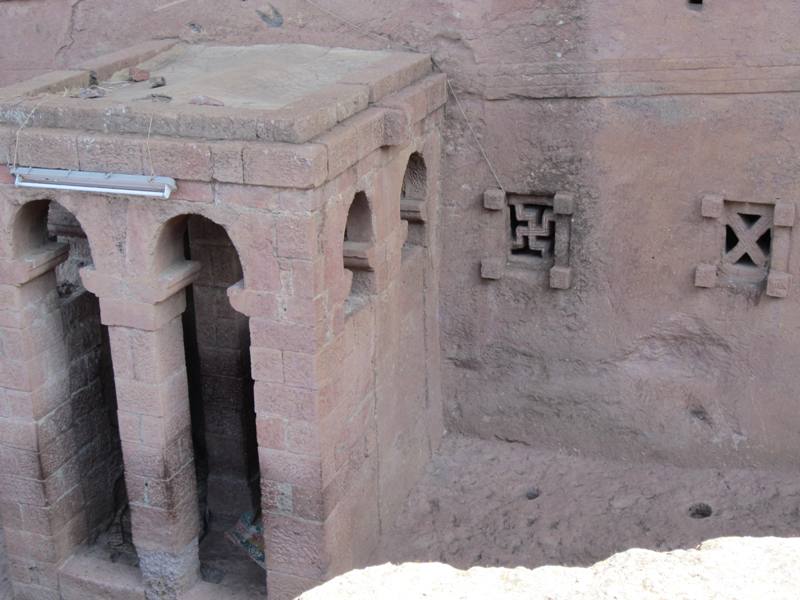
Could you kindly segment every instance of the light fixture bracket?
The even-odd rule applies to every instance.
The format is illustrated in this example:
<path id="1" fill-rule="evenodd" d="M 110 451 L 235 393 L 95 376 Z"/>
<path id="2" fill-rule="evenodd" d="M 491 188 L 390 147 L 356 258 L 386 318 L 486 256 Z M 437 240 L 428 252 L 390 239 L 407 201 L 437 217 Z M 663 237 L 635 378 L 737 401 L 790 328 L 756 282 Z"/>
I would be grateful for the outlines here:
<path id="1" fill-rule="evenodd" d="M 10 171 L 15 177 L 15 187 L 89 192 L 94 193 L 150 197 L 168 199 L 177 186 L 174 179 L 166 177 L 121 174 L 29 167 L 15 167 Z"/>

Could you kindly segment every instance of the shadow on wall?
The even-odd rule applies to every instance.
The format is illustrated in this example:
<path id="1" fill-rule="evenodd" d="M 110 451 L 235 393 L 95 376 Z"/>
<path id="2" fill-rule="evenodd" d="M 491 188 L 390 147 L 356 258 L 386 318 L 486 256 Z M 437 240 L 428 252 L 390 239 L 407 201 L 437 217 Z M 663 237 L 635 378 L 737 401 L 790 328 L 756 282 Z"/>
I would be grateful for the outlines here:
<path id="1" fill-rule="evenodd" d="M 7 562 L 2 529 L 0 526 L 0 600 L 12 600 L 12 593 L 10 580 L 8 579 L 7 568 Z"/>
<path id="2" fill-rule="evenodd" d="M 46 482 L 60 497 L 58 515 L 39 523 L 14 518 L 14 511 L 4 512 L 6 537 L 18 545 L 20 539 L 28 539 L 32 526 L 37 537 L 62 540 L 52 548 L 56 563 L 85 550 L 113 553 L 118 563 L 135 564 L 138 558 L 132 544 L 128 493 L 122 465 L 122 450 L 116 392 L 112 368 L 108 327 L 101 325 L 99 300 L 83 288 L 78 270 L 93 263 L 91 251 L 85 233 L 73 215 L 53 200 L 36 200 L 27 203 L 18 211 L 12 237 L 15 256 L 22 257 L 42 254 L 54 257 L 49 270 L 24 283 L 36 309 L 25 323 L 30 346 L 47 367 L 40 395 L 32 398 L 23 415 L 14 416 L 34 423 L 38 435 L 36 461 L 16 464 L 9 475 Z M 8 559 L 14 572 L 19 572 L 26 563 L 16 554 Z M 13 365 L 18 357 L 7 355 L 3 358 Z"/>
<path id="3" fill-rule="evenodd" d="M 243 271 L 237 250 L 223 227 L 199 215 L 183 215 L 174 218 L 164 229 L 173 243 L 183 244 L 183 259 L 199 261 L 203 265 L 199 277 L 186 290 L 187 308 L 182 316 L 199 508 L 202 525 L 199 551 L 202 578 L 206 581 L 245 588 L 251 594 L 260 595 L 264 590 L 264 572 L 258 565 L 226 539 L 225 534 L 241 518 L 261 520 L 261 490 L 254 404 L 254 383 L 251 372 L 249 319 L 231 307 L 226 290 L 243 279 Z"/>

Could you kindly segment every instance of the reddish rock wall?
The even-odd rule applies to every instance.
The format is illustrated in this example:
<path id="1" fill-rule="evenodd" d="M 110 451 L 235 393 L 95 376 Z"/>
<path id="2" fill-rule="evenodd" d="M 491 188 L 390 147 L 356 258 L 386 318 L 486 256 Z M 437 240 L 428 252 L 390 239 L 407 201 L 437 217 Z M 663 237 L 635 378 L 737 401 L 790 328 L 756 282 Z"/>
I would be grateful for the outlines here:
<path id="1" fill-rule="evenodd" d="M 478 264 L 499 233 L 482 205 L 483 190 L 495 184 L 455 104 L 449 103 L 442 175 L 442 292 L 443 364 L 449 429 L 465 433 L 627 458 L 651 457 L 686 465 L 790 463 L 800 449 L 793 395 L 797 342 L 787 334 L 797 327 L 798 290 L 792 287 L 786 299 L 771 299 L 758 290 L 699 289 L 693 286 L 694 268 L 708 255 L 699 203 L 704 193 L 718 193 L 735 200 L 795 198 L 798 134 L 793 122 L 799 45 L 796 35 L 800 15 L 790 0 L 756 6 L 743 0 L 706 0 L 701 7 L 678 0 L 603 2 L 547 0 L 534 1 L 382 0 L 368 3 L 340 0 L 321 4 L 369 30 L 386 33 L 398 43 L 429 51 L 451 79 L 506 188 L 517 193 L 571 191 L 578 197 L 572 244 L 573 285 L 568 291 L 549 290 L 541 273 L 517 270 L 494 282 L 480 279 Z M 191 0 L 171 6 L 169 1 L 73 0 L 13 0 L 0 3 L 0 38 L 8 41 L 0 58 L 0 84 L 14 81 L 150 38 L 168 37 L 241 43 L 295 41 L 374 48 L 382 43 L 358 34 L 304 0 Z"/>

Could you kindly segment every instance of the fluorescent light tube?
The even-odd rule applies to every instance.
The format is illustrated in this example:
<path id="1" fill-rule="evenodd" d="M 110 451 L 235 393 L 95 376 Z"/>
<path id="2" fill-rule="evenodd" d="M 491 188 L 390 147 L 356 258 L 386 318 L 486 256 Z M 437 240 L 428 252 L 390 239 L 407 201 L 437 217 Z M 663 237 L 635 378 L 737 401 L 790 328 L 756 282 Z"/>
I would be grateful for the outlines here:
<path id="1" fill-rule="evenodd" d="M 16 187 L 90 192 L 95 193 L 142 196 L 168 199 L 177 186 L 174 179 L 166 177 L 105 173 L 29 167 L 17 167 L 12 170 Z"/>

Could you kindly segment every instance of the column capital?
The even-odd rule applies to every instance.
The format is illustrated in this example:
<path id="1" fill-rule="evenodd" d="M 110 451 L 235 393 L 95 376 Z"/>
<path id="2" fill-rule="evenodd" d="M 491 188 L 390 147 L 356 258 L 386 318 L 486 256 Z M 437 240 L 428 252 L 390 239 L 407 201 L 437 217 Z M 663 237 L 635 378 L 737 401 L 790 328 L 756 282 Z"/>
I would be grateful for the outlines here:
<path id="1" fill-rule="evenodd" d="M 21 286 L 54 269 L 68 258 L 69 248 L 67 243 L 50 242 L 32 251 L 21 257 L 13 259 L 0 259 L 0 284 Z"/>
<path id="2" fill-rule="evenodd" d="M 126 327 L 148 331 L 156 331 L 186 310 L 186 299 L 183 290 L 195 280 L 201 268 L 200 262 L 184 261 L 170 267 L 157 276 L 126 278 L 101 272 L 92 267 L 85 267 L 80 270 L 81 281 L 86 288 L 100 299 L 101 319 L 104 325 Z"/>
<path id="3" fill-rule="evenodd" d="M 185 295 L 181 289 L 180 292 L 175 294 L 165 301 L 157 303 L 144 303 L 128 299 L 100 297 L 101 322 L 107 326 L 115 326 L 124 327 L 146 331 L 156 331 L 183 313 L 186 308 L 186 300 Z"/>
<path id="4" fill-rule="evenodd" d="M 85 288 L 101 299 L 110 298 L 125 300 L 131 300 L 138 303 L 153 304 L 161 303 L 190 285 L 198 276 L 202 266 L 200 262 L 186 260 L 172 265 L 159 274 L 128 277 L 98 271 L 94 266 L 88 266 L 80 269 L 80 277 Z"/>

